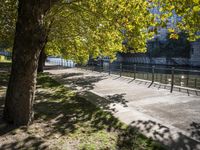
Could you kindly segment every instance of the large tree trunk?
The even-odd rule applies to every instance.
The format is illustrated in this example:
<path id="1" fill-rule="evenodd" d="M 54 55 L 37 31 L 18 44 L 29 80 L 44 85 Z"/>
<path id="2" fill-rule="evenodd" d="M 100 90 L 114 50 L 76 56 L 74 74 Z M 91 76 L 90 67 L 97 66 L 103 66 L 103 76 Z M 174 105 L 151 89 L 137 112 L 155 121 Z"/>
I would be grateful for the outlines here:
<path id="1" fill-rule="evenodd" d="M 18 17 L 16 28 L 15 38 L 14 43 L 12 61 L 12 68 L 6 96 L 4 112 L 4 119 L 8 122 L 13 123 L 16 125 L 27 125 L 32 122 L 33 114 L 33 105 L 35 94 L 35 89 L 37 72 L 38 62 L 39 55 L 41 50 L 44 46 L 47 32 L 44 23 L 44 16 L 46 11 L 50 8 L 51 0 L 19 0 Z"/>
<path id="2" fill-rule="evenodd" d="M 43 72 L 44 70 L 45 63 L 47 56 L 45 52 L 45 50 L 46 49 L 42 48 L 39 58 L 38 67 L 37 71 L 39 72 Z"/>

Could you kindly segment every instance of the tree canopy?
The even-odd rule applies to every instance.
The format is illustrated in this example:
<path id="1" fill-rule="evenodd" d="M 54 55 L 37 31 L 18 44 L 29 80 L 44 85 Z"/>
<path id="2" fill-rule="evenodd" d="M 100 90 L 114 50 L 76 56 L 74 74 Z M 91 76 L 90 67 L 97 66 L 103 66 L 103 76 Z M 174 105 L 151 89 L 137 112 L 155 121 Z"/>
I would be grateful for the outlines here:
<path id="1" fill-rule="evenodd" d="M 146 41 L 151 38 L 156 34 L 157 27 L 165 27 L 167 23 L 167 19 L 173 16 L 174 13 L 182 18 L 180 22 L 178 22 L 174 28 L 169 28 L 170 36 L 172 38 L 178 38 L 178 31 L 183 31 L 189 34 L 189 40 L 196 40 L 200 36 L 196 33 L 199 31 L 200 19 L 200 0 L 194 0 L 190 1 L 184 0 L 148 0 L 150 1 L 142 0 L 118 0 L 117 2 L 112 0 L 100 0 L 96 1 L 92 0 L 85 1 L 81 0 L 72 0 L 68 1 L 60 1 L 50 9 L 45 17 L 46 25 L 49 31 L 46 49 L 47 54 L 52 55 L 56 55 L 76 60 L 77 62 L 84 63 L 89 57 L 108 56 L 113 60 L 117 51 L 125 52 L 126 48 L 122 45 L 122 41 L 127 40 L 127 45 L 133 48 L 132 52 L 146 52 Z M 0 24 L 2 28 L 0 30 L 0 40 L 1 46 L 7 47 L 12 47 L 14 35 L 17 12 L 17 0 L 7 0 L 5 1 L 1 0 L 0 8 Z M 149 11 L 154 7 L 159 7 L 159 14 L 153 14 Z M 150 27 L 155 27 L 153 31 L 148 29 Z"/>
<path id="2" fill-rule="evenodd" d="M 93 57 L 102 56 L 109 56 L 110 58 L 114 58 L 117 51 L 123 51 L 126 49 L 122 47 L 122 42 L 124 39 L 128 39 L 128 44 L 132 45 L 135 51 L 145 51 L 146 47 L 145 43 L 148 38 L 152 37 L 152 33 L 150 34 L 147 29 L 151 22 L 153 16 L 149 13 L 148 8 L 150 5 L 146 1 L 140 0 L 130 3 L 121 0 L 117 3 L 113 1 L 108 1 L 102 0 L 95 3 L 91 0 L 92 1 L 87 1 L 74 3 L 70 5 L 60 6 L 55 6 L 52 10 L 47 17 L 47 19 L 52 21 L 51 29 L 49 37 L 49 41 L 47 44 L 47 51 L 55 53 L 55 52 L 60 53 L 65 57 L 69 57 L 81 62 L 82 62 L 91 56 Z"/>
<path id="3" fill-rule="evenodd" d="M 189 34 L 189 38 L 187 38 L 191 41 L 194 41 L 200 38 L 200 33 L 199 35 L 200 29 L 200 0 L 157 0 L 152 0 L 152 4 L 153 2 L 155 6 L 159 6 L 161 14 L 159 17 L 160 17 L 162 21 L 163 22 L 161 23 L 166 25 L 167 21 L 167 18 L 172 17 L 173 17 L 174 14 L 178 15 L 181 19 L 181 21 L 176 22 L 176 24 L 173 28 L 169 28 L 169 32 L 171 33 L 171 37 L 174 38 L 178 38 L 178 32 L 180 32 L 181 31 Z"/>

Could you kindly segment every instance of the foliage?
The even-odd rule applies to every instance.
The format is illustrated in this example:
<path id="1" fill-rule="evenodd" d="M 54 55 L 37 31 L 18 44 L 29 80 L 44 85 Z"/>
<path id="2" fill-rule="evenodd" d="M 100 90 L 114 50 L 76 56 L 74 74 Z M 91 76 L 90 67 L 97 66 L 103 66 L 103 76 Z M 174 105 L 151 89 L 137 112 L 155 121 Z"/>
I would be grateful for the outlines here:
<path id="1" fill-rule="evenodd" d="M 175 23 L 175 26 L 169 29 L 169 31 L 171 34 L 171 38 L 175 38 L 176 39 L 178 38 L 177 33 L 181 31 L 183 31 L 189 34 L 189 38 L 187 38 L 191 41 L 194 41 L 199 38 L 200 38 L 200 33 L 199 35 L 200 29 L 200 0 L 157 0 L 151 0 L 153 4 L 159 6 L 161 14 L 160 16 L 159 16 L 162 21 L 161 24 L 164 23 L 165 23 L 166 26 L 167 21 L 168 23 L 167 19 L 175 14 L 181 17 L 181 21 L 177 22 L 178 23 L 173 22 L 173 18 L 171 23 Z"/>
<path id="2" fill-rule="evenodd" d="M 147 32 L 147 28 L 149 25 L 151 17 L 149 17 L 150 14 L 147 8 L 150 5 L 144 0 L 139 0 L 132 2 L 123 1 L 123 0 L 117 2 L 111 1 L 100 0 L 94 3 L 95 2 L 91 0 L 89 1 L 83 1 L 63 6 L 61 10 L 56 7 L 61 7 L 61 6 L 55 6 L 47 17 L 47 20 L 53 20 L 52 27 L 49 38 L 50 40 L 48 44 L 47 49 L 54 53 L 55 51 L 66 57 L 69 57 L 82 62 L 90 57 L 104 56 L 108 56 L 112 59 L 114 59 L 116 52 L 125 50 L 122 46 L 122 42 L 126 37 L 128 40 L 128 44 L 133 46 L 135 51 L 145 51 L 146 46 L 145 45 L 147 39 L 153 35 Z M 55 11 L 59 9 L 60 11 L 57 12 L 55 18 L 54 15 Z M 122 31 L 127 31 L 123 35 Z"/>
<path id="3" fill-rule="evenodd" d="M 15 0 L 0 0 L 0 33 L 0 48 L 9 49 L 11 49 L 13 44 L 14 39 L 15 27 L 16 23 L 17 9 L 17 1 Z"/>
<path id="4" fill-rule="evenodd" d="M 48 55 L 54 55 L 61 56 L 65 58 L 69 58 L 74 60 L 78 63 L 85 63 L 89 57 L 95 58 L 98 56 L 108 56 L 112 59 L 115 59 L 116 52 L 126 52 L 127 48 L 122 45 L 122 41 L 127 40 L 126 46 L 132 48 L 131 52 L 146 52 L 146 41 L 152 38 L 160 27 L 166 27 L 169 19 L 171 17 L 175 14 L 182 17 L 181 22 L 174 23 L 174 26 L 169 28 L 170 38 L 177 39 L 180 31 L 186 32 L 189 36 L 189 40 L 194 40 L 198 38 L 197 32 L 199 31 L 200 20 L 199 16 L 200 6 L 200 0 L 192 0 L 188 2 L 187 0 L 130 0 L 117 0 L 119 1 L 101 0 L 96 1 L 90 0 L 85 1 L 81 0 L 72 0 L 68 1 L 60 0 L 56 5 L 55 4 L 45 17 L 45 21 L 49 32 L 48 41 L 46 47 L 46 51 Z M 2 28 L 0 30 L 0 46 L 2 47 L 11 48 L 13 44 L 14 34 L 17 12 L 17 0 L 7 0 L 5 1 L 1 0 L 0 8 L 0 24 Z M 152 14 L 150 10 L 156 7 L 159 8 L 159 14 Z M 150 30 L 149 27 L 153 27 L 153 30 Z"/>

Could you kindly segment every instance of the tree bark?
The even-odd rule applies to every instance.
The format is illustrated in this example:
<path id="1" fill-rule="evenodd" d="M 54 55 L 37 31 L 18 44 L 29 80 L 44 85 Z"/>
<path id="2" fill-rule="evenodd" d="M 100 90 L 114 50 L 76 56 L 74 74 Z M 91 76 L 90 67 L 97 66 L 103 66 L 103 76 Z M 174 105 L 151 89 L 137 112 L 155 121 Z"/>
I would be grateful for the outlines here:
<path id="1" fill-rule="evenodd" d="M 18 7 L 18 16 L 16 25 L 16 29 L 14 43 L 12 59 L 12 65 L 11 74 L 6 95 L 5 103 L 4 112 L 3 116 L 6 121 L 10 123 L 14 123 L 16 125 L 28 125 L 32 122 L 33 116 L 33 104 L 35 96 L 36 80 L 38 64 L 39 55 L 42 49 L 45 45 L 46 35 L 47 37 L 47 31 L 44 22 L 44 15 L 50 8 L 52 0 L 33 0 L 29 1 L 25 0 L 19 0 Z"/>
<path id="2" fill-rule="evenodd" d="M 40 53 L 39 59 L 37 72 L 40 73 L 38 72 L 43 72 L 44 70 L 45 63 L 47 56 L 45 52 L 45 49 L 43 48 Z"/>
<path id="3" fill-rule="evenodd" d="M 45 52 L 45 48 L 48 41 L 49 34 L 50 32 L 53 21 L 54 20 L 51 20 L 49 26 L 48 25 L 47 30 L 46 34 L 47 34 L 44 45 L 41 50 L 39 58 L 38 67 L 37 72 L 43 72 L 44 70 L 45 63 L 47 56 Z"/>

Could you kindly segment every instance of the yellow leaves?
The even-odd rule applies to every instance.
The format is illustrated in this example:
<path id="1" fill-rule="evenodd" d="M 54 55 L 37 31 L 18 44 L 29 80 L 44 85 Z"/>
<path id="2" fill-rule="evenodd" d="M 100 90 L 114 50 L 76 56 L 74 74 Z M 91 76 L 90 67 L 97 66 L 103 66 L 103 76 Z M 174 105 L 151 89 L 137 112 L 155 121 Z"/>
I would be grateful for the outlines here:
<path id="1" fill-rule="evenodd" d="M 169 6 L 168 10 L 171 11 L 176 7 L 174 5 L 170 5 L 172 6 Z"/>
<path id="2" fill-rule="evenodd" d="M 200 0 L 193 0 L 193 1 L 195 4 L 199 4 L 200 2 Z"/>
<path id="3" fill-rule="evenodd" d="M 159 7 L 159 12 L 162 12 L 163 10 L 162 6 L 160 9 Z"/>
<path id="4" fill-rule="evenodd" d="M 172 33 L 170 35 L 171 40 L 172 39 L 178 39 L 179 38 L 178 34 Z"/>
<path id="5" fill-rule="evenodd" d="M 199 12 L 200 10 L 200 5 L 196 6 L 194 6 L 193 9 L 194 12 Z"/>
<path id="6" fill-rule="evenodd" d="M 175 30 L 171 28 L 170 29 L 169 27 L 168 32 L 173 33 L 175 32 Z"/>

